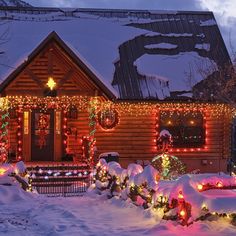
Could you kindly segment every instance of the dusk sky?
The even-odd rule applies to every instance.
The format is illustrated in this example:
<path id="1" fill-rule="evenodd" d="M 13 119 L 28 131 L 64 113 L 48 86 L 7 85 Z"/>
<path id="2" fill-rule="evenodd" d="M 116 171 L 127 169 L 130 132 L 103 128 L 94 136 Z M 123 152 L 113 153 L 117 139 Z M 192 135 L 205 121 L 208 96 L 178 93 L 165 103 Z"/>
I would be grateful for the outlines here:
<path id="1" fill-rule="evenodd" d="M 132 9 L 173 10 L 206 10 L 213 11 L 223 36 L 225 42 L 227 46 L 229 53 L 232 54 L 232 49 L 236 52 L 236 0 L 177 0 L 116 0 L 118 1 L 112 0 L 24 0 L 34 6 L 56 7 L 89 8 L 103 8 Z M 232 44 L 233 48 L 229 45 Z"/>

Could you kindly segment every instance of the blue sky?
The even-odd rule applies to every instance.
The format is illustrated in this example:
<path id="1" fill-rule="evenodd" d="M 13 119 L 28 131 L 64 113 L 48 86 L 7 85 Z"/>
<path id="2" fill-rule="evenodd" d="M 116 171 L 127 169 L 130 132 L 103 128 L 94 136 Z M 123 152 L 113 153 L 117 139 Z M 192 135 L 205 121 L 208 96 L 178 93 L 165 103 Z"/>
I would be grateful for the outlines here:
<path id="1" fill-rule="evenodd" d="M 105 8 L 132 9 L 173 10 L 208 10 L 213 11 L 228 49 L 228 50 L 231 55 L 232 51 L 236 51 L 236 0 L 24 0 L 34 6 L 54 7 L 93 8 Z"/>

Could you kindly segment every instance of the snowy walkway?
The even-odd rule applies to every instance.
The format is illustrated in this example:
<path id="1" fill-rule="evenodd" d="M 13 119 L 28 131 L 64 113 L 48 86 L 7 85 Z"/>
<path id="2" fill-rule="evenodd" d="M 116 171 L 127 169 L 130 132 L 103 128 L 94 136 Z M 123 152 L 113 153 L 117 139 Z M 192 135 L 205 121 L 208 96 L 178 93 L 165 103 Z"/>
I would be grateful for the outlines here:
<path id="1" fill-rule="evenodd" d="M 31 198 L 26 192 L 19 195 L 13 194 L 9 194 L 9 188 L 15 188 L 4 186 L 1 189 L 0 213 L 0 235 L 16 236 L 29 236 L 33 235 L 54 236 L 60 235 L 77 236 L 133 236 L 150 235 L 181 236 L 193 234 L 204 235 L 220 235 L 229 236 L 236 235 L 236 228 L 226 223 L 212 222 L 197 223 L 188 227 L 183 227 L 173 222 L 160 221 L 157 217 L 151 217 L 149 213 L 131 204 L 122 202 L 116 199 L 110 200 L 103 199 L 99 196 L 95 196 L 91 197 L 87 196 L 74 198 L 47 198 L 42 196 L 38 196 Z M 5 195 L 7 199 L 3 200 L 4 192 L 5 188 Z"/>
<path id="2" fill-rule="evenodd" d="M 103 201 L 102 200 L 96 201 L 96 199 L 88 197 L 66 198 L 48 198 L 40 196 L 32 201 L 23 200 L 11 202 L 10 205 L 6 204 L 1 206 L 0 227 L 0 235 L 19 236 L 42 235 L 46 236 L 63 235 L 77 235 L 81 236 L 86 235 L 110 235 L 142 235 L 149 228 L 156 224 L 152 218 L 144 218 L 142 211 L 131 205 L 129 209 L 112 204 L 110 204 L 107 200 Z"/>

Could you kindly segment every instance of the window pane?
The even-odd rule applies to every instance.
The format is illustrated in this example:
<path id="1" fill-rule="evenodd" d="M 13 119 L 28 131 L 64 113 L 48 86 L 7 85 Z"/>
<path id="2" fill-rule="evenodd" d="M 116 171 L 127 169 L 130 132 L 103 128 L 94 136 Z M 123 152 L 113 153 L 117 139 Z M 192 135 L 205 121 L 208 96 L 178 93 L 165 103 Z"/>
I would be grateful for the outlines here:
<path id="1" fill-rule="evenodd" d="M 187 113 L 173 112 L 172 111 L 166 112 L 166 111 L 160 113 L 160 131 L 164 129 L 168 130 L 171 134 L 173 138 L 173 146 L 176 147 L 202 147 L 205 143 L 205 132 L 203 116 L 200 112 L 191 112 Z"/>

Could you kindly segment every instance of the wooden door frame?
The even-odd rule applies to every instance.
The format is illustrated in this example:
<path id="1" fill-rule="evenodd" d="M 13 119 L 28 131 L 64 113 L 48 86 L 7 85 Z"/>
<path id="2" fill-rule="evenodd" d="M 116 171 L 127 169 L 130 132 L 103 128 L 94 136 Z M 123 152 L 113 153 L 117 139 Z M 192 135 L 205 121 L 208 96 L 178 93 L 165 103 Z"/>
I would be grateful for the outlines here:
<path id="1" fill-rule="evenodd" d="M 24 161 L 31 161 L 31 131 L 32 133 L 31 124 L 31 120 L 32 112 L 29 110 L 23 110 L 23 119 L 22 123 L 23 129 L 23 144 L 22 149 L 23 157 Z M 28 113 L 28 122 L 25 121 L 26 117 L 25 116 L 26 113 Z M 25 129 L 28 129 L 28 133 L 24 132 L 27 130 Z M 29 127 L 26 127 L 27 126 Z"/>
<path id="2" fill-rule="evenodd" d="M 30 110 L 24 110 L 23 113 L 23 119 L 22 123 L 23 127 L 23 144 L 22 148 L 24 161 L 29 162 L 29 161 L 33 161 L 31 155 L 31 151 L 32 141 L 31 137 L 32 131 L 32 121 L 31 123 L 32 117 L 32 111 Z M 53 161 L 61 161 L 62 153 L 62 138 L 61 119 L 61 111 L 58 111 L 54 110 L 54 141 L 53 139 L 54 146 Z M 28 112 L 28 122 L 25 121 L 26 117 L 25 117 Z M 26 131 L 28 127 L 28 132 L 26 132 Z M 58 122 L 58 118 L 59 120 L 59 125 Z"/>
<path id="3" fill-rule="evenodd" d="M 61 161 L 62 159 L 62 115 L 62 111 L 58 110 L 54 110 L 54 161 Z"/>
<path id="4" fill-rule="evenodd" d="M 54 109 L 48 109 L 44 111 L 39 108 L 35 108 L 37 109 L 32 109 L 31 124 L 31 161 L 54 161 L 54 125 L 55 127 L 54 120 Z M 40 131 L 40 128 L 39 124 L 43 124 L 43 130 Z M 40 132 L 44 136 L 40 137 Z"/>

